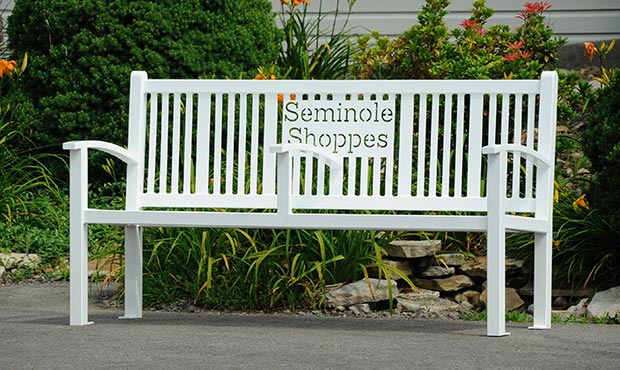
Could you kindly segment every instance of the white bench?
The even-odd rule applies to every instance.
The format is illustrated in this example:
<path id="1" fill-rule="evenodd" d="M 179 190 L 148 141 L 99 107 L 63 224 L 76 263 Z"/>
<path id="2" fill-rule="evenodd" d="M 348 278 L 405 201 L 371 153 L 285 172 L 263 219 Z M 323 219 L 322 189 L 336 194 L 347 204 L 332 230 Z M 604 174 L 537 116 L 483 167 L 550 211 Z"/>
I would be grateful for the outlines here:
<path id="1" fill-rule="evenodd" d="M 125 318 L 139 318 L 142 314 L 142 228 L 155 226 L 449 231 L 487 232 L 488 252 L 488 336 L 505 336 L 505 238 L 507 230 L 535 233 L 535 262 L 534 329 L 549 329 L 551 320 L 551 284 L 552 220 L 557 84 L 556 72 L 544 72 L 540 80 L 269 81 L 249 80 L 151 80 L 144 71 L 131 73 L 128 149 L 102 141 L 74 141 L 63 144 L 70 153 L 70 243 L 71 273 L 70 325 L 88 325 L 87 224 L 109 224 L 125 226 Z M 127 163 L 126 206 L 124 210 L 89 209 L 87 191 L 88 149 L 102 150 Z"/>

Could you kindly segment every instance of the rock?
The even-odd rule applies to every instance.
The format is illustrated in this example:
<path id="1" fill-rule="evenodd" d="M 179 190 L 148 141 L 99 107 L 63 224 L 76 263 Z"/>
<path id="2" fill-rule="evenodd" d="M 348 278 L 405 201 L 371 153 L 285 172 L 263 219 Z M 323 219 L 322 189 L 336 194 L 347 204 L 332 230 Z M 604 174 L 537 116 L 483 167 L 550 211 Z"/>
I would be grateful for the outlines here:
<path id="1" fill-rule="evenodd" d="M 591 296 L 593 292 L 590 288 L 574 290 L 572 289 L 559 289 L 555 288 L 557 289 L 552 289 L 552 296 L 555 297 L 561 296 L 564 297 L 587 297 Z M 519 293 L 523 296 L 532 297 L 534 291 L 532 282 L 523 287 L 519 289 Z"/>
<path id="2" fill-rule="evenodd" d="M 434 298 L 413 299 L 413 300 L 400 296 L 397 299 L 397 309 L 402 312 L 416 312 L 420 311 L 435 312 L 454 311 L 460 308 L 459 304 L 450 300 L 438 297 Z"/>
<path id="3" fill-rule="evenodd" d="M 524 306 L 525 302 L 521 298 L 518 293 L 516 289 L 512 288 L 506 288 L 505 294 L 506 296 L 505 303 L 506 303 L 505 307 L 506 311 L 512 311 L 520 308 Z M 487 290 L 485 289 L 480 295 L 480 299 L 485 305 L 487 302 Z"/>
<path id="4" fill-rule="evenodd" d="M 463 273 L 471 277 L 478 277 L 487 278 L 487 256 L 481 256 L 472 260 L 466 261 L 460 268 Z M 523 274 L 523 261 L 507 258 L 505 264 L 505 270 L 507 276 L 518 275 Z"/>
<path id="5" fill-rule="evenodd" d="M 356 304 L 381 301 L 390 299 L 389 298 L 388 280 L 380 280 L 373 278 L 367 279 L 369 280 L 363 279 L 352 284 L 347 284 L 337 289 L 327 292 L 326 297 L 328 305 L 333 307 L 342 306 L 351 306 Z M 398 294 L 397 282 L 391 279 L 392 296 L 397 296 Z"/>
<path id="6" fill-rule="evenodd" d="M 570 307 L 566 310 L 572 317 L 578 317 L 585 316 L 587 312 L 587 304 L 588 298 L 584 298 L 580 300 L 578 304 Z"/>
<path id="7" fill-rule="evenodd" d="M 552 304 L 552 308 L 555 310 L 563 310 L 567 308 L 568 307 L 568 303 L 566 299 L 563 297 L 557 297 L 553 300 Z"/>
<path id="8" fill-rule="evenodd" d="M 425 257 L 412 259 L 409 259 L 410 263 L 412 267 L 415 271 L 419 271 L 424 270 L 431 266 L 435 261 L 435 257 L 433 256 L 429 256 Z"/>
<path id="9" fill-rule="evenodd" d="M 552 310 L 551 312 L 552 316 L 553 316 L 562 320 L 566 320 L 570 318 L 572 316 L 568 311 L 564 310 Z"/>
<path id="10" fill-rule="evenodd" d="M 3 265 L 7 271 L 16 268 L 27 268 L 36 269 L 41 261 L 40 255 L 35 254 L 13 253 L 8 254 L 0 253 L 0 265 Z"/>
<path id="11" fill-rule="evenodd" d="M 607 316 L 611 317 L 615 317 L 616 315 L 620 315 L 620 286 L 603 291 L 597 292 L 587 306 L 587 314 L 592 317 L 602 318 Z"/>
<path id="12" fill-rule="evenodd" d="M 462 293 L 462 295 L 466 297 L 471 304 L 475 307 L 477 307 L 481 306 L 481 302 L 480 299 L 481 293 L 477 291 L 473 290 L 467 290 Z"/>
<path id="13" fill-rule="evenodd" d="M 486 257 L 478 257 L 471 260 L 466 261 L 463 265 L 460 266 L 460 270 L 466 275 L 472 277 L 479 277 L 486 278 L 487 274 L 486 261 Z"/>
<path id="14" fill-rule="evenodd" d="M 469 299 L 464 295 L 461 293 L 459 293 L 454 296 L 454 301 L 455 301 L 460 304 L 461 304 L 464 302 L 465 302 L 469 303 Z"/>
<path id="15" fill-rule="evenodd" d="M 406 260 L 398 260 L 386 258 L 383 258 L 383 262 L 385 265 L 393 267 L 397 269 L 402 272 L 404 276 L 408 276 L 412 275 L 412 270 L 410 262 Z M 378 278 L 379 276 L 378 268 L 374 267 L 367 269 L 370 277 Z M 402 277 L 394 273 L 390 273 L 391 278 L 398 280 L 402 279 Z"/>
<path id="16" fill-rule="evenodd" d="M 385 249 L 388 255 L 392 257 L 409 258 L 418 258 L 432 256 L 441 249 L 441 240 L 424 240 L 420 241 L 404 240 L 394 240 Z"/>
<path id="17" fill-rule="evenodd" d="M 369 304 L 363 303 L 365 304 L 359 304 L 353 305 L 348 308 L 354 315 L 359 316 L 365 315 L 371 313 L 371 310 Z"/>
<path id="18" fill-rule="evenodd" d="M 461 253 L 446 253 L 442 254 L 436 255 L 436 261 L 438 265 L 442 265 L 444 264 L 450 266 L 460 266 L 464 264 L 466 260 L 465 261 L 465 256 Z"/>
<path id="19" fill-rule="evenodd" d="M 533 303 L 531 304 L 527 307 L 526 311 L 528 314 L 532 314 L 533 316 L 534 312 L 534 305 Z"/>
<path id="20" fill-rule="evenodd" d="M 459 302 L 459 306 L 462 311 L 470 311 L 473 309 L 473 305 L 467 301 L 464 301 L 460 303 Z"/>
<path id="21" fill-rule="evenodd" d="M 2 277 L 6 271 L 6 268 L 2 265 L 0 265 L 0 278 L 2 278 Z"/>
<path id="22" fill-rule="evenodd" d="M 463 275 L 455 275 L 447 278 L 431 279 L 427 279 L 417 278 L 413 279 L 413 283 L 417 286 L 422 288 L 427 289 L 443 292 L 449 292 L 456 291 L 473 286 L 474 282 L 468 277 Z"/>
<path id="23" fill-rule="evenodd" d="M 441 294 L 437 291 L 434 291 L 421 288 L 417 288 L 419 289 L 410 292 L 404 293 L 399 293 L 398 298 L 414 301 L 416 300 L 429 299 L 439 298 Z"/>
<path id="24" fill-rule="evenodd" d="M 437 278 L 449 276 L 454 275 L 455 269 L 454 267 L 434 266 L 430 266 L 419 275 L 419 276 L 423 277 L 432 278 Z"/>

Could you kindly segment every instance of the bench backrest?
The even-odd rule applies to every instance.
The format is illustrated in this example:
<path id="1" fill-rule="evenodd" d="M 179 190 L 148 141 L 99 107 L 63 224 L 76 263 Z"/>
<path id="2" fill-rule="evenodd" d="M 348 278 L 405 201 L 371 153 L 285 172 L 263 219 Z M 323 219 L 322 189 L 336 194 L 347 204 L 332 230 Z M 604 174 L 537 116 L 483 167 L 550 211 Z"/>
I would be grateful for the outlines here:
<path id="1" fill-rule="evenodd" d="M 343 159 L 343 169 L 335 172 L 323 159 L 296 153 L 293 159 L 293 206 L 300 209 L 486 211 L 486 159 L 481 149 L 488 144 L 520 144 L 538 152 L 553 163 L 555 147 L 556 73 L 546 71 L 540 80 L 471 81 L 467 80 L 326 81 L 196 80 L 151 80 L 142 72 L 133 72 L 131 82 L 129 129 L 129 150 L 139 155 L 142 171 L 137 183 L 138 207 L 192 207 L 245 209 L 276 208 L 276 155 L 268 149 L 278 143 L 303 143 L 318 146 Z M 524 158 L 513 155 L 506 174 L 509 185 L 507 207 L 517 212 L 533 212 L 536 193 L 536 167 Z"/>

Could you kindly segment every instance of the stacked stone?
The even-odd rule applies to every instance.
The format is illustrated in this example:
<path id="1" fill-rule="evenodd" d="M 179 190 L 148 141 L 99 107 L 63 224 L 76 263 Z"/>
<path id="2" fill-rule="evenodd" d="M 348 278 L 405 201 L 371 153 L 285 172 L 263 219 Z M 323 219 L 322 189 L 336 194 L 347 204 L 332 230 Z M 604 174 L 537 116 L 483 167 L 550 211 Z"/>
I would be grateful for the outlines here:
<path id="1" fill-rule="evenodd" d="M 0 280 L 5 273 L 9 273 L 17 269 L 23 269 L 25 268 L 34 270 L 37 269 L 41 260 L 40 256 L 36 254 L 12 253 L 4 254 L 6 253 L 0 253 Z"/>
<path id="2" fill-rule="evenodd" d="M 400 240 L 391 242 L 386 248 L 387 256 L 383 258 L 383 263 L 400 271 L 402 275 L 389 274 L 391 278 L 398 281 L 392 284 L 400 289 L 394 289 L 392 296 L 395 300 L 397 310 L 404 312 L 436 312 L 440 313 L 469 311 L 482 308 L 486 302 L 486 257 L 467 259 L 463 253 L 440 253 L 442 245 L 440 240 L 413 241 L 409 240 Z M 518 293 L 517 288 L 526 284 L 528 280 L 522 262 L 508 259 L 506 265 L 508 287 L 506 291 L 507 311 L 524 307 L 525 303 Z M 347 286 L 328 292 L 327 299 L 328 304 L 341 309 L 352 306 L 356 306 L 353 311 L 359 310 L 359 304 L 376 302 L 378 296 L 384 296 L 385 292 L 375 294 L 375 299 L 368 292 L 354 299 L 342 299 L 342 293 L 350 287 Z M 402 276 L 410 277 L 417 289 L 412 289 L 403 281 Z M 354 283 L 361 287 L 367 287 L 368 283 L 364 280 Z M 378 287 L 388 287 L 387 281 L 383 280 L 383 284 L 372 281 Z M 371 272 L 374 279 L 380 275 L 376 269 Z"/>

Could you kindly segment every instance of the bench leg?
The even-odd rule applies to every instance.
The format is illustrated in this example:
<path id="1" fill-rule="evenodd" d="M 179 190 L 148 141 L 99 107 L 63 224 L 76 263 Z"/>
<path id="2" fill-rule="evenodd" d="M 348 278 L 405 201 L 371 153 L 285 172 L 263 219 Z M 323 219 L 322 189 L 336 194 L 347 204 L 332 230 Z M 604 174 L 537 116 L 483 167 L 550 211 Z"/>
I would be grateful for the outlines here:
<path id="1" fill-rule="evenodd" d="M 88 321 L 88 261 L 87 238 L 87 225 L 82 225 L 76 226 L 72 225 L 70 235 L 70 325 L 75 326 L 87 325 L 93 323 Z"/>
<path id="2" fill-rule="evenodd" d="M 129 226 L 125 228 L 125 314 L 121 318 L 125 319 L 142 318 L 142 232 L 140 227 L 136 226 Z"/>
<path id="3" fill-rule="evenodd" d="M 534 289 L 534 316 L 533 325 L 529 329 L 549 329 L 551 326 L 551 307 L 552 287 L 551 280 L 552 274 L 551 270 L 552 262 L 552 233 L 535 233 Z"/>
<path id="4" fill-rule="evenodd" d="M 88 321 L 88 226 L 84 223 L 83 216 L 83 211 L 87 206 L 87 175 L 88 171 L 87 162 L 87 151 L 70 151 L 70 158 L 70 261 L 70 325 L 75 326 L 87 325 L 93 323 Z"/>
<path id="5" fill-rule="evenodd" d="M 501 227 L 489 228 L 487 243 L 487 335 L 496 337 L 509 335 L 505 327 L 505 229 Z M 498 220 L 500 224 L 503 221 Z M 504 218 L 500 216 L 499 219 Z"/>

